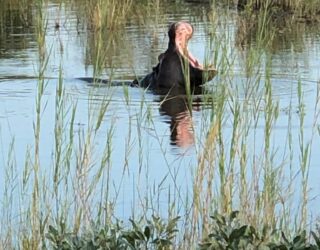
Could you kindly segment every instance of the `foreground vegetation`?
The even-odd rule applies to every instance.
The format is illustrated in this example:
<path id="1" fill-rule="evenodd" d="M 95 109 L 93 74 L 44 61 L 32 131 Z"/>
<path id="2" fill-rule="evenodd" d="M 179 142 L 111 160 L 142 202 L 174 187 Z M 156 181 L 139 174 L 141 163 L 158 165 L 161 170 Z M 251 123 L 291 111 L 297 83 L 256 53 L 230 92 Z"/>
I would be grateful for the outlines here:
<path id="1" fill-rule="evenodd" d="M 0 248 L 38 249 L 43 248 L 66 249 L 177 249 L 319 249 L 319 232 L 308 211 L 309 195 L 308 182 L 310 161 L 313 141 L 318 139 L 320 130 L 318 126 L 320 91 L 316 92 L 313 111 L 305 109 L 303 84 L 298 75 L 293 81 L 291 99 L 285 111 L 280 108 L 279 100 L 274 98 L 271 67 L 272 62 L 268 52 L 276 32 L 268 10 L 259 13 L 248 33 L 243 22 L 253 22 L 251 18 L 240 20 L 237 32 L 243 35 L 233 39 L 230 28 L 226 21 L 222 21 L 214 8 L 204 16 L 209 20 L 206 28 L 210 36 L 206 58 L 208 64 L 214 63 L 219 70 L 218 80 L 203 96 L 203 110 L 199 128 L 192 128 L 196 136 L 196 162 L 191 166 L 192 180 L 187 192 L 183 192 L 185 183 L 178 183 L 179 168 L 171 167 L 161 136 L 157 132 L 152 106 L 144 100 L 146 93 L 142 90 L 138 110 L 133 110 L 128 87 L 123 85 L 123 103 L 128 113 L 128 131 L 121 131 L 125 146 L 122 154 L 123 162 L 115 166 L 114 137 L 117 126 L 117 118 L 112 109 L 112 87 L 93 89 L 88 98 L 87 120 L 84 128 L 76 128 L 79 109 L 77 100 L 69 96 L 64 85 L 62 65 L 55 81 L 54 127 L 52 132 L 52 163 L 45 165 L 41 157 L 43 138 L 49 137 L 43 133 L 44 114 L 49 113 L 45 93 L 48 83 L 45 74 L 53 52 L 46 42 L 48 27 L 46 8 L 48 2 L 44 0 L 30 1 L 35 15 L 22 15 L 26 10 L 17 2 L 6 0 L 2 3 L 8 10 L 1 9 L 1 20 L 15 16 L 8 9 L 18 8 L 18 17 L 28 21 L 35 30 L 38 49 L 37 80 L 33 126 L 34 140 L 26 150 L 24 166 L 17 166 L 16 161 L 14 137 L 8 148 L 4 169 L 4 185 L 1 207 L 2 213 L 0 235 Z M 148 4 L 141 0 L 137 8 L 134 1 L 92 0 L 80 5 L 73 1 L 79 21 L 85 23 L 84 28 L 88 33 L 87 63 L 93 66 L 93 77 L 99 77 L 107 69 L 115 67 L 109 56 L 124 37 L 126 24 L 134 13 L 138 16 L 134 21 L 145 28 L 156 27 L 165 9 L 158 0 Z M 146 190 L 139 189 L 140 180 L 148 181 L 151 166 L 146 155 L 151 151 L 145 137 L 152 137 L 159 148 L 159 158 L 163 159 L 166 175 L 157 183 L 150 184 Z M 137 202 L 126 207 L 131 219 L 118 217 L 116 212 L 120 189 L 127 174 L 139 183 L 133 185 L 133 192 L 139 191 Z M 278 157 L 278 148 L 274 149 L 273 144 L 277 136 L 275 128 L 281 112 L 287 112 L 286 135 L 283 141 L 283 156 Z M 307 111 L 314 115 L 310 134 L 306 135 L 305 121 Z M 246 48 L 247 57 L 239 59 L 233 50 L 235 44 L 239 50 Z M 236 60 L 244 77 L 240 80 L 235 77 Z M 192 116 L 192 96 L 190 92 L 187 99 L 188 113 Z M 113 172 L 121 172 L 119 183 L 115 183 Z M 158 198 L 163 192 L 167 198 L 166 205 Z M 297 129 L 293 128 L 293 115 L 297 117 Z M 96 101 L 95 92 L 103 93 L 102 98 Z M 1 31 L 5 33 L 7 22 L 2 22 Z M 137 156 L 133 161 L 131 157 L 133 149 Z M 57 30 L 62 23 L 57 20 Z M 295 65 L 287 65 L 291 70 Z"/>
<path id="2" fill-rule="evenodd" d="M 90 230 L 80 235 L 66 229 L 64 223 L 57 228 L 50 226 L 46 236 L 50 243 L 48 244 L 54 249 L 157 249 L 176 249 L 174 240 L 179 231 L 177 224 L 179 217 L 173 219 L 165 223 L 159 217 L 152 217 L 152 220 L 148 220 L 146 225 L 140 222 L 131 221 L 131 228 L 123 228 L 120 223 L 99 226 L 93 225 Z M 310 243 L 305 231 L 302 232 L 291 239 L 282 232 L 273 231 L 271 234 L 268 230 L 258 231 L 253 227 L 249 225 L 243 225 L 237 219 L 238 212 L 234 211 L 228 216 L 223 216 L 216 213 L 210 218 L 212 219 L 209 234 L 199 241 L 197 248 L 200 250 L 211 249 L 221 250 L 226 249 L 248 249 L 259 249 L 282 250 L 296 249 L 315 250 L 320 249 L 320 242 L 319 233 L 312 233 L 314 243 Z"/>

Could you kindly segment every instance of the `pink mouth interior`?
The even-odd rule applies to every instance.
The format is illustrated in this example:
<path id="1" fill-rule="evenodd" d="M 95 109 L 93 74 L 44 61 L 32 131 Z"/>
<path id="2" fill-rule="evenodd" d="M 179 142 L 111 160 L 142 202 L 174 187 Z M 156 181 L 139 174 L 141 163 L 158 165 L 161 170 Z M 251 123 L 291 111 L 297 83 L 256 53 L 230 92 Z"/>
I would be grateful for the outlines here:
<path id="1" fill-rule="evenodd" d="M 202 68 L 202 64 L 201 66 L 199 62 L 188 50 L 188 59 L 190 63 L 193 67 L 200 68 Z"/>
<path id="2" fill-rule="evenodd" d="M 187 48 L 185 49 L 184 49 L 179 46 L 177 46 L 178 48 L 179 53 L 186 58 L 193 67 L 203 69 L 203 67 L 199 62 L 191 53 Z"/>

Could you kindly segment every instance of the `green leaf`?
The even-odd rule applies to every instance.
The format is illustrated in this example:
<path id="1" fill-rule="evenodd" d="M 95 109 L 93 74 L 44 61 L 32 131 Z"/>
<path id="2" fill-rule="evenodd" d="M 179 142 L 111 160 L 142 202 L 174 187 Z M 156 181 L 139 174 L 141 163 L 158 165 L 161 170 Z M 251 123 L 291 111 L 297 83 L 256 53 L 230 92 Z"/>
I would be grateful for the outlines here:
<path id="1" fill-rule="evenodd" d="M 216 214 L 210 217 L 215 220 L 216 223 L 220 226 L 226 225 L 226 221 L 224 216 L 218 214 L 218 213 L 214 213 Z"/>
<path id="2" fill-rule="evenodd" d="M 271 249 L 276 250 L 289 250 L 288 247 L 283 244 L 279 245 L 277 245 L 273 248 Z"/>
<path id="3" fill-rule="evenodd" d="M 131 223 L 134 229 L 135 230 L 139 230 L 139 228 L 135 222 L 134 220 L 130 219 L 129 220 Z"/>
<path id="4" fill-rule="evenodd" d="M 286 244 L 290 245 L 290 244 L 283 231 L 281 233 L 282 237 Z"/>
<path id="5" fill-rule="evenodd" d="M 211 243 L 200 243 L 199 246 L 200 246 L 200 250 L 205 250 L 209 249 L 212 245 Z"/>
<path id="6" fill-rule="evenodd" d="M 164 246 L 170 246 L 172 244 L 171 241 L 170 241 L 166 239 L 159 239 L 157 242 L 157 244 L 163 247 Z"/>
<path id="7" fill-rule="evenodd" d="M 303 242 L 303 238 L 299 235 L 297 236 L 293 239 L 293 244 L 295 245 L 299 245 Z"/>
<path id="8" fill-rule="evenodd" d="M 312 230 L 311 233 L 318 247 L 320 248 L 320 240 L 318 236 L 317 236 Z"/>
<path id="9" fill-rule="evenodd" d="M 236 218 L 237 218 L 237 217 L 239 213 L 239 211 L 232 211 L 229 217 L 229 220 L 232 221 Z"/>
<path id="10" fill-rule="evenodd" d="M 141 240 L 145 241 L 143 240 L 145 240 L 144 234 L 140 231 L 137 231 L 133 233 L 136 235 L 136 239 Z"/>
<path id="11" fill-rule="evenodd" d="M 147 241 L 150 239 L 151 231 L 149 226 L 146 226 L 144 232 L 145 238 L 146 236 Z"/>
<path id="12" fill-rule="evenodd" d="M 248 226 L 246 225 L 242 226 L 241 228 L 233 230 L 229 237 L 229 241 L 232 242 L 236 240 L 240 240 L 244 235 Z"/>
<path id="13" fill-rule="evenodd" d="M 177 230 L 175 229 L 177 225 L 177 223 L 180 218 L 179 216 L 175 218 L 171 220 L 170 220 L 166 228 L 166 232 L 169 234 L 175 233 Z"/>
<path id="14" fill-rule="evenodd" d="M 222 232 L 219 232 L 223 238 L 226 242 L 230 239 L 229 238 L 225 232 L 221 231 Z"/>
<path id="15" fill-rule="evenodd" d="M 54 226 L 49 225 L 49 233 L 54 235 L 55 237 L 58 236 L 59 233 L 58 230 L 53 227 Z"/>

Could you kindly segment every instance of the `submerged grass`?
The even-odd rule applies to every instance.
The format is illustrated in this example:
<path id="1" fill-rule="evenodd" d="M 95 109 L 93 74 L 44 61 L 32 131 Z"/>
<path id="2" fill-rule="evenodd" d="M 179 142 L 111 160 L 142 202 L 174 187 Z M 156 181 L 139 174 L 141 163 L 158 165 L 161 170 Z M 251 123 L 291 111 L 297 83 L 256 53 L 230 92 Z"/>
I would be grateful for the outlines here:
<path id="1" fill-rule="evenodd" d="M 207 109 L 201 118 L 201 129 L 196 138 L 196 160 L 191 169 L 193 176 L 188 192 L 183 192 L 186 184 L 178 182 L 180 167 L 172 167 L 164 140 L 159 133 L 150 105 L 145 99 L 142 91 L 138 111 L 133 110 L 128 87 L 123 86 L 123 101 L 128 114 L 128 131 L 123 131 L 123 156 L 115 156 L 114 144 L 117 121 L 116 112 L 110 108 L 113 93 L 110 87 L 94 87 L 88 98 L 87 110 L 79 110 L 77 101 L 66 94 L 63 79 L 63 69 L 61 65 L 56 83 L 52 159 L 51 166 L 45 166 L 41 161 L 42 115 L 47 112 L 44 94 L 46 87 L 45 73 L 51 55 L 47 51 L 46 37 L 47 29 L 47 18 L 43 6 L 48 2 L 37 0 L 36 12 L 39 59 L 37 92 L 35 104 L 34 142 L 26 151 L 24 171 L 20 180 L 14 156 L 15 139 L 10 144 L 5 166 L 4 194 L 1 203 L 2 216 L 1 222 L 8 227 L 0 229 L 0 248 L 21 248 L 25 249 L 54 248 L 104 247 L 130 249 L 166 249 L 179 248 L 224 249 L 230 246 L 240 249 L 239 242 L 246 239 L 251 248 L 268 241 L 274 245 L 291 247 L 298 242 L 305 246 L 310 245 L 304 232 L 308 225 L 308 180 L 312 143 L 316 135 L 319 115 L 318 96 L 315 104 L 313 130 L 311 138 L 305 136 L 305 108 L 301 81 L 297 81 L 299 127 L 298 138 L 300 152 L 294 152 L 291 121 L 295 109 L 290 105 L 287 128 L 289 162 L 284 155 L 282 163 L 277 160 L 278 150 L 273 144 L 276 136 L 275 127 L 279 118 L 279 102 L 274 99 L 271 70 L 271 60 L 264 50 L 274 30 L 268 30 L 269 20 L 268 12 L 261 12 L 257 21 L 254 44 L 249 44 L 248 55 L 241 67 L 235 64 L 240 60 L 230 47 L 233 42 L 232 33 L 226 22 L 218 22 L 216 13 L 210 13 L 210 29 L 225 31 L 211 34 L 208 53 L 213 53 L 214 61 L 219 71 L 219 80 L 214 90 L 205 95 Z M 103 37 L 110 31 L 122 28 L 134 1 L 93 1 L 87 1 L 83 11 L 88 11 L 88 24 L 95 30 L 91 54 L 94 67 L 94 78 L 101 75 L 106 65 L 105 49 L 112 48 Z M 132 218 L 130 227 L 125 227 L 118 220 L 117 206 L 127 177 L 133 179 L 131 190 L 135 195 L 131 204 L 127 206 Z M 144 139 L 152 136 L 159 151 L 159 155 L 163 160 L 166 171 L 159 182 L 149 183 L 150 175 L 149 153 L 153 144 Z M 301 206 L 296 211 L 291 208 L 292 200 L 296 198 L 292 193 L 293 181 L 301 183 Z M 87 112 L 86 126 L 75 129 L 78 112 Z M 233 73 L 237 66 L 246 76 L 239 82 Z M 20 203 L 18 215 L 11 213 L 17 197 Z M 281 231 L 290 236 L 301 234 L 299 240 L 288 240 Z M 193 93 L 188 91 L 188 108 L 192 107 Z M 163 193 L 168 197 L 165 206 L 160 197 Z M 299 155 L 298 167 L 293 158 L 294 153 Z M 290 172 L 289 179 L 283 180 L 288 167 Z M 133 162 L 131 155 L 138 151 L 137 160 Z M 224 238 L 214 237 L 215 234 L 228 235 Z M 116 182 L 113 172 L 120 173 Z M 300 178 L 293 179 L 297 171 Z M 296 225 L 292 222 L 292 218 L 297 218 Z M 240 210 L 239 214 L 232 212 L 236 209 Z M 236 216 L 240 221 L 234 223 Z M 101 146 L 101 137 L 105 142 Z M 164 213 L 162 207 L 167 207 Z M 147 184 L 143 187 L 144 179 Z"/>

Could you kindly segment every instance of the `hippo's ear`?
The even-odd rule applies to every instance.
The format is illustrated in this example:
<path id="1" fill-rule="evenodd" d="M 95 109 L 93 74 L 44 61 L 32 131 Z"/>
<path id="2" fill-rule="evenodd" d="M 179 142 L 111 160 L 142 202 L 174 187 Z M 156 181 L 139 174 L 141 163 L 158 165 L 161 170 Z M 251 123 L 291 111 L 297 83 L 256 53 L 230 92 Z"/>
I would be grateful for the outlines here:
<path id="1" fill-rule="evenodd" d="M 169 24 L 168 28 L 168 32 L 169 40 L 174 40 L 175 38 L 176 26 L 176 22 Z"/>
<path id="2" fill-rule="evenodd" d="M 160 62 L 165 56 L 165 53 L 161 53 L 158 57 L 158 61 Z"/>

